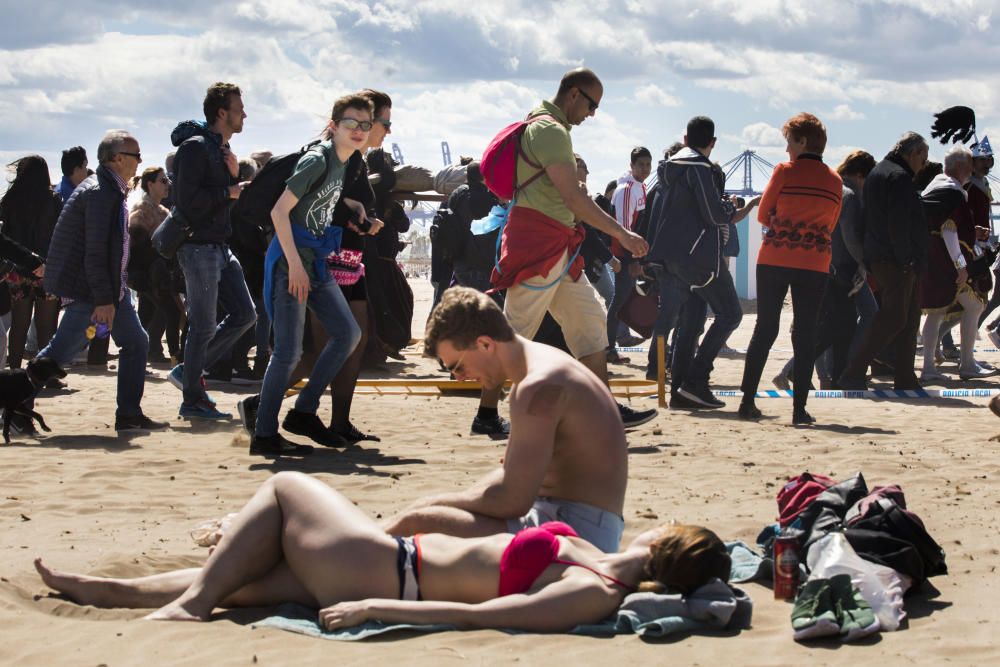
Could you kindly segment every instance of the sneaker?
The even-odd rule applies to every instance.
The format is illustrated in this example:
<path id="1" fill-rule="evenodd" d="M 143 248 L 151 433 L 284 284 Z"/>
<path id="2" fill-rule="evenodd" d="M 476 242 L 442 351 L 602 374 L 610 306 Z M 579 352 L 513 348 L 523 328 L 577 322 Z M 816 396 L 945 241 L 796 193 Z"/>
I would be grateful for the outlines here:
<path id="1" fill-rule="evenodd" d="M 846 574 L 839 574 L 830 578 L 829 585 L 830 594 L 840 628 L 839 633 L 842 640 L 848 642 L 857 640 L 879 631 L 881 626 L 871 607 L 852 583 L 850 575 Z"/>
<path id="2" fill-rule="evenodd" d="M 349 446 L 348 441 L 337 433 L 326 427 L 315 413 L 308 413 L 299 411 L 293 408 L 288 411 L 282 423 L 282 428 L 291 433 L 307 437 L 317 444 L 327 447 L 335 447 L 340 448 Z"/>
<path id="3" fill-rule="evenodd" d="M 1000 349 L 1000 333 L 996 329 L 988 331 L 988 338 L 995 348 Z"/>
<path id="4" fill-rule="evenodd" d="M 35 428 L 33 420 L 21 414 L 12 414 L 10 421 L 10 429 L 14 434 L 32 437 L 38 434 L 37 429 Z"/>
<path id="5" fill-rule="evenodd" d="M 617 403 L 619 412 L 625 428 L 633 428 L 643 424 L 655 418 L 658 413 L 657 409 L 637 410 L 623 404 Z"/>
<path id="6" fill-rule="evenodd" d="M 782 373 L 780 373 L 772 379 L 772 382 L 777 389 L 786 391 L 790 390 L 791 386 L 789 377 Z"/>
<path id="7" fill-rule="evenodd" d="M 222 383 L 223 384 L 231 383 L 233 379 L 233 372 L 231 368 L 220 369 L 218 368 L 214 368 L 207 371 L 203 376 L 202 380 L 207 383 L 218 384 Z"/>
<path id="8" fill-rule="evenodd" d="M 340 429 L 334 428 L 332 423 L 329 429 L 342 437 L 350 443 L 355 443 L 361 441 L 381 442 L 381 438 L 373 434 L 362 432 L 349 421 L 345 429 Z"/>
<path id="9" fill-rule="evenodd" d="M 178 389 L 183 391 L 183 368 L 184 364 L 180 363 L 172 368 L 167 377 L 168 381 Z M 200 386 L 203 392 L 203 400 L 211 404 L 213 407 L 217 405 L 216 401 L 207 394 L 207 384 L 203 375 L 199 381 Z"/>
<path id="10" fill-rule="evenodd" d="M 120 432 L 125 431 L 148 431 L 165 429 L 169 427 L 169 422 L 155 421 L 143 414 L 132 416 L 117 416 L 115 422 L 115 430 Z"/>
<path id="11" fill-rule="evenodd" d="M 756 421 L 760 420 L 763 416 L 762 412 L 752 403 L 741 403 L 738 410 L 738 414 L 740 418 L 745 420 Z"/>
<path id="12" fill-rule="evenodd" d="M 792 423 L 795 425 L 810 425 L 815 423 L 815 419 L 803 408 L 794 410 L 793 414 Z"/>
<path id="13" fill-rule="evenodd" d="M 65 389 L 69 386 L 66 382 L 56 377 L 52 377 L 45 383 L 45 388 L 51 390 L 60 390 Z"/>
<path id="14" fill-rule="evenodd" d="M 835 636 L 841 634 L 841 628 L 834 603 L 829 579 L 821 578 L 807 581 L 797 594 L 791 614 L 791 620 L 795 641 L 802 641 L 829 636 Z"/>
<path id="15" fill-rule="evenodd" d="M 941 383 L 949 380 L 948 376 L 936 370 L 926 370 L 921 373 L 919 380 L 922 385 L 932 383 Z"/>
<path id="16" fill-rule="evenodd" d="M 253 435 L 249 449 L 249 453 L 253 455 L 273 456 L 290 455 L 298 455 L 302 456 L 310 454 L 315 450 L 311 445 L 300 445 L 287 440 L 280 433 L 272 436 L 259 436 Z"/>
<path id="17" fill-rule="evenodd" d="M 707 384 L 693 385 L 695 384 L 684 382 L 678 390 L 678 394 L 698 404 L 701 408 L 715 409 L 725 407 L 725 403 L 714 396 Z"/>
<path id="18" fill-rule="evenodd" d="M 998 371 L 995 369 L 987 369 L 978 364 L 977 363 L 973 369 L 965 370 L 960 369 L 959 375 L 962 380 L 969 380 L 985 378 L 997 375 Z"/>
<path id="19" fill-rule="evenodd" d="M 676 392 L 671 394 L 670 403 L 670 409 L 695 410 L 701 409 L 703 407 L 698 403 L 687 398 L 678 392 Z"/>
<path id="20" fill-rule="evenodd" d="M 240 400 L 237 405 L 237 408 L 241 423 L 245 431 L 252 436 L 255 430 L 257 412 L 259 404 L 260 395 L 253 395 Z"/>
<path id="21" fill-rule="evenodd" d="M 493 416 L 486 418 L 482 418 L 477 415 L 473 420 L 471 428 L 471 433 L 479 435 L 486 435 L 492 437 L 505 437 L 509 436 L 510 430 L 510 422 L 499 415 Z"/>
<path id="22" fill-rule="evenodd" d="M 942 347 L 942 354 L 946 360 L 958 360 L 961 356 L 960 352 L 957 347 Z"/>
<path id="23" fill-rule="evenodd" d="M 219 411 L 214 404 L 206 400 L 199 400 L 195 404 L 191 405 L 182 403 L 179 410 L 179 416 L 186 419 L 198 419 L 215 420 L 232 419 L 232 414 Z"/>
<path id="24" fill-rule="evenodd" d="M 868 387 L 866 379 L 863 377 L 859 378 L 851 377 L 844 373 L 838 380 L 837 383 L 842 391 L 868 391 Z"/>
<path id="25" fill-rule="evenodd" d="M 631 360 L 627 357 L 620 355 L 616 348 L 611 348 L 606 352 L 607 363 L 611 364 L 620 365 L 628 364 Z"/>
<path id="26" fill-rule="evenodd" d="M 617 343 L 619 347 L 633 347 L 638 345 L 644 341 L 645 339 L 641 337 L 628 334 L 630 335 L 619 337 Z"/>

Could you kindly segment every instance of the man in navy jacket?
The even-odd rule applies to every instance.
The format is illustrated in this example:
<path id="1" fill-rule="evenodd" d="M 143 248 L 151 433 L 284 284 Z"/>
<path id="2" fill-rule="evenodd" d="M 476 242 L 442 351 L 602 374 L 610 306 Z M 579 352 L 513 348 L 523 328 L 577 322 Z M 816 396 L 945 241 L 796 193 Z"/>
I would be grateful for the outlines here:
<path id="1" fill-rule="evenodd" d="M 63 209 L 52 236 L 45 267 L 44 286 L 46 292 L 70 301 L 51 341 L 39 354 L 66 366 L 87 344 L 89 327 L 107 329 L 120 350 L 117 389 L 116 431 L 163 429 L 167 423 L 153 421 L 143 414 L 140 405 L 144 387 L 148 337 L 140 323 L 125 282 L 129 242 L 126 204 L 127 182 L 134 176 L 141 159 L 138 141 L 124 130 L 112 130 L 105 135 L 98 146 L 97 157 L 100 164 L 95 174 L 82 182 L 75 190 Z"/>

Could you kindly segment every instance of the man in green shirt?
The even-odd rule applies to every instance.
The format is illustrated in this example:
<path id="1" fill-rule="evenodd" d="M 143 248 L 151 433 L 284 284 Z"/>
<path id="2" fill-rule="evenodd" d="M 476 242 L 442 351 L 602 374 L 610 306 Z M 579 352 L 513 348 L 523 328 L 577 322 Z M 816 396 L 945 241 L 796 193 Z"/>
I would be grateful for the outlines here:
<path id="1" fill-rule="evenodd" d="M 508 289 L 504 311 L 516 331 L 525 338 L 533 339 L 547 311 L 560 325 L 570 352 L 607 384 L 607 357 L 606 312 L 591 284 L 581 277 L 583 265 L 578 249 L 586 231 L 576 221 L 583 221 L 614 238 L 636 258 L 645 255 L 649 248 L 644 239 L 619 225 L 592 201 L 578 182 L 570 129 L 595 114 L 603 95 L 603 87 L 595 72 L 580 67 L 563 76 L 556 96 L 532 111 L 521 141 L 522 154 L 517 163 L 517 183 L 526 184 L 518 189 L 504 230 L 500 259 L 492 280 L 496 287 Z M 636 411 L 618 404 L 625 427 L 641 425 L 655 417 L 656 410 Z"/>

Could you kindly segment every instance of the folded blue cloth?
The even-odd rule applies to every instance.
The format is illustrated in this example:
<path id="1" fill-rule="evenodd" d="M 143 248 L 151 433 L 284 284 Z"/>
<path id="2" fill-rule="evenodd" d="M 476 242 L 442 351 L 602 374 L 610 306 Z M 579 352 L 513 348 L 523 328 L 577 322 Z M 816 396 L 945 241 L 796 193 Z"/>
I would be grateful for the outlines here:
<path id="1" fill-rule="evenodd" d="M 303 227 L 291 223 L 291 228 L 296 247 L 313 248 L 315 255 L 313 266 L 316 282 L 325 283 L 331 279 L 325 263 L 328 256 L 340 249 L 343 229 L 338 226 L 328 226 L 321 237 L 316 237 Z M 263 292 L 265 310 L 270 320 L 273 320 L 273 273 L 277 266 L 278 261 L 283 257 L 283 252 L 276 234 L 272 239 L 265 256 L 265 272 Z"/>

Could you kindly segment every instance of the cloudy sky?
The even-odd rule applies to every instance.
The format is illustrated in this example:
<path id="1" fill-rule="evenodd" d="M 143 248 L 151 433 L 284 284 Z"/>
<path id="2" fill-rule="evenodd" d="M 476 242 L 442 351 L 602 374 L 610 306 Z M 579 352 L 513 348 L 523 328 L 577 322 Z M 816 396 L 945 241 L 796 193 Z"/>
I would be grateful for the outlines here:
<path id="1" fill-rule="evenodd" d="M 199 117 L 205 87 L 216 79 L 240 84 L 249 116 L 232 147 L 241 156 L 261 147 L 286 153 L 318 133 L 336 96 L 365 86 L 383 89 L 393 96 L 393 131 L 387 143 L 398 143 L 407 162 L 435 168 L 441 165 L 441 141 L 448 141 L 452 156 L 477 155 L 497 130 L 552 94 L 563 71 L 580 64 L 593 68 L 605 82 L 605 97 L 598 114 L 573 131 L 575 147 L 590 163 L 592 190 L 625 171 L 631 146 L 646 145 L 656 154 L 681 136 L 688 117 L 704 113 L 715 118 L 719 142 L 714 157 L 723 161 L 750 147 L 773 163 L 783 158 L 780 126 L 790 115 L 805 109 L 823 118 L 829 130 L 828 162 L 835 162 L 853 148 L 865 148 L 880 158 L 905 129 L 928 134 L 933 112 L 958 103 L 976 108 L 981 133 L 1000 134 L 1000 97 L 992 69 L 1000 59 L 1000 0 L 654 0 L 584 1 L 354 0 L 132 0 L 0 1 L 0 157 L 5 163 L 30 152 L 44 155 L 57 180 L 60 149 L 82 143 L 92 156 L 104 129 L 126 127 L 139 138 L 146 165 L 160 164 L 169 149 L 169 132 L 179 120 Z"/>

